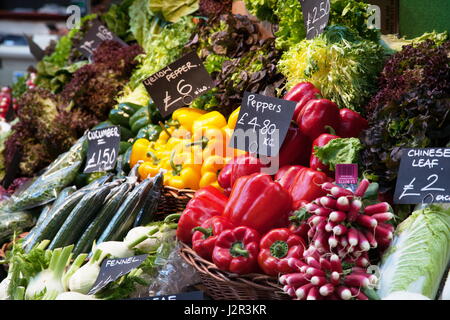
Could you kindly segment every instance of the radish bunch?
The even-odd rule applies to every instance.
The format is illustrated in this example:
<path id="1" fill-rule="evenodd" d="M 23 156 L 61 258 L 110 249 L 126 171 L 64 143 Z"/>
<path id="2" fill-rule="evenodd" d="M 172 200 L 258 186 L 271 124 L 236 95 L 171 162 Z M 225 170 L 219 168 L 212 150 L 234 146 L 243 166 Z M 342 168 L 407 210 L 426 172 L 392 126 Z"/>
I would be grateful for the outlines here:
<path id="1" fill-rule="evenodd" d="M 389 211 L 390 205 L 385 202 L 364 207 L 361 199 L 369 185 L 369 181 L 365 179 L 360 182 L 355 193 L 332 183 L 324 183 L 321 187 L 329 195 L 318 198 L 304 207 L 311 215 L 306 222 L 310 227 L 308 234 L 309 243 L 321 253 L 334 253 L 347 261 L 361 265 L 368 263 L 368 251 L 377 248 L 386 248 L 390 243 L 393 237 L 394 227 L 387 223 L 395 216 Z"/>
<path id="2" fill-rule="evenodd" d="M 371 289 L 377 284 L 378 280 L 376 276 L 366 272 L 366 268 L 356 264 L 352 265 L 343 262 L 341 258 L 335 254 L 326 254 L 322 255 L 313 245 L 304 252 L 304 261 L 293 258 L 288 259 L 289 266 L 299 271 L 296 273 L 285 274 L 279 277 L 280 283 L 284 286 L 282 290 L 292 297 L 298 300 L 348 300 L 352 299 L 361 300 L 367 300 L 369 299 L 362 290 Z"/>

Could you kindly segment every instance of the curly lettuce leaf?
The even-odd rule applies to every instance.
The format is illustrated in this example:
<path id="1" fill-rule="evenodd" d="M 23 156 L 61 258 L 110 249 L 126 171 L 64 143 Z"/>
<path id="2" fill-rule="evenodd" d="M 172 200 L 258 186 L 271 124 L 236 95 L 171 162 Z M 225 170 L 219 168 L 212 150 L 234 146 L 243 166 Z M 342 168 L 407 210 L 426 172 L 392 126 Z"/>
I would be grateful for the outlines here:
<path id="1" fill-rule="evenodd" d="M 170 1 L 164 0 L 150 0 L 150 9 L 153 13 L 161 16 L 166 21 L 174 23 L 179 21 L 183 17 L 189 15 L 193 13 L 199 9 L 199 0 L 174 0 Z"/>
<path id="2" fill-rule="evenodd" d="M 339 138 L 332 140 L 322 147 L 314 147 L 314 153 L 320 160 L 324 164 L 328 166 L 331 171 L 335 171 L 336 164 L 348 164 L 357 163 L 359 159 L 359 153 L 363 147 L 359 139 L 355 138 Z"/>

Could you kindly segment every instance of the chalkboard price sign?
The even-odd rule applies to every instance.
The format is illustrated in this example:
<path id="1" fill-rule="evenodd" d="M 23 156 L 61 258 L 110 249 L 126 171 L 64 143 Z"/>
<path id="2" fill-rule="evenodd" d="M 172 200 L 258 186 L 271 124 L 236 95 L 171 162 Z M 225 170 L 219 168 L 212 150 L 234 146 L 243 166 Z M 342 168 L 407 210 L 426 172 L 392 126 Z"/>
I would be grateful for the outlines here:
<path id="1" fill-rule="evenodd" d="M 145 260 L 147 258 L 148 254 L 141 255 L 132 257 L 113 259 L 107 259 L 103 261 L 100 270 L 100 272 L 93 287 L 91 289 L 88 294 L 91 295 L 96 293 L 110 283 L 129 273 L 134 269 L 138 268 Z"/>
<path id="2" fill-rule="evenodd" d="M 229 145 L 234 148 L 269 157 L 273 157 L 277 155 L 289 128 L 296 104 L 295 102 L 289 101 L 267 96 L 245 92 L 235 129 Z"/>
<path id="3" fill-rule="evenodd" d="M 162 116 L 166 117 L 175 111 L 175 110 L 188 105 L 196 98 L 204 94 L 214 87 L 214 83 L 211 77 L 205 68 L 201 60 L 195 52 L 191 52 L 166 67 L 148 78 L 143 82 L 148 92 L 158 107 Z"/>
<path id="4" fill-rule="evenodd" d="M 398 204 L 440 203 L 446 202 L 450 202 L 450 148 L 439 148 L 409 149 L 402 149 L 402 154 L 394 198 L 394 202 Z"/>
<path id="5" fill-rule="evenodd" d="M 84 168 L 84 173 L 103 172 L 114 169 L 118 156 L 120 141 L 120 130 L 119 125 L 105 128 L 89 131 L 87 135 L 88 141 L 88 149 L 85 170 Z"/>
<path id="6" fill-rule="evenodd" d="M 300 0 L 302 6 L 302 10 L 303 14 L 305 27 L 306 31 L 306 38 L 311 39 L 322 33 L 328 23 L 330 14 L 330 0 Z"/>
<path id="7" fill-rule="evenodd" d="M 78 47 L 78 50 L 90 59 L 94 51 L 102 42 L 108 40 L 112 40 L 116 41 L 120 43 L 124 46 L 127 46 L 127 44 L 117 36 L 109 30 L 98 20 L 94 20 L 92 27 L 88 30 L 83 39 L 81 43 Z"/>

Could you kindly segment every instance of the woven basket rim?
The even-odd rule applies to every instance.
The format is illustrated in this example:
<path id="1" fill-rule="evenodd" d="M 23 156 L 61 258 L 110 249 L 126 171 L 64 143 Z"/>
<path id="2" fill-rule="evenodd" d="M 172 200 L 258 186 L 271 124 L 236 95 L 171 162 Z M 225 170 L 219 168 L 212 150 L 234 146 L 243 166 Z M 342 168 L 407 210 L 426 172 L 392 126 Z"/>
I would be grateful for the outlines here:
<path id="1" fill-rule="evenodd" d="M 248 286 L 252 287 L 258 290 L 271 291 L 278 291 L 284 294 L 283 290 L 276 277 L 272 277 L 264 274 L 256 273 L 241 275 L 220 270 L 215 264 L 201 257 L 188 245 L 186 243 L 180 242 L 180 254 L 184 260 L 195 268 L 199 272 L 205 275 L 213 278 L 217 281 L 226 282 L 230 285 L 242 287 L 243 286 L 247 287 Z"/>

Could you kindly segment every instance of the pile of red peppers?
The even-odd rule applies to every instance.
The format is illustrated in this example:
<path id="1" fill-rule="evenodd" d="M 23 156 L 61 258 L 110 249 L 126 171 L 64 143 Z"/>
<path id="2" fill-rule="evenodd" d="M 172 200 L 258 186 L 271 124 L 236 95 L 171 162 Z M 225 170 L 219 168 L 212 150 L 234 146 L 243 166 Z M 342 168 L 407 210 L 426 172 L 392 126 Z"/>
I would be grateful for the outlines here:
<path id="1" fill-rule="evenodd" d="M 301 218 L 292 214 L 304 205 L 325 195 L 321 185 L 333 181 L 330 170 L 314 154 L 314 148 L 325 146 L 329 141 L 339 138 L 358 137 L 368 125 L 367 121 L 357 113 L 349 109 L 340 109 L 334 102 L 321 98 L 321 92 L 311 84 L 306 82 L 298 84 L 283 99 L 297 102 L 292 123 L 278 155 L 280 168 L 276 175 L 271 176 L 260 171 L 265 165 L 252 155 L 245 155 L 235 158 L 222 169 L 218 177 L 218 182 L 224 191 L 222 192 L 211 186 L 198 190 L 182 214 L 178 224 L 177 235 L 178 239 L 192 246 L 196 253 L 203 258 L 213 262 L 220 269 L 238 274 L 263 273 L 273 276 L 294 272 L 287 262 L 291 258 L 302 259 L 307 241 L 308 227 L 303 223 L 308 217 Z"/>

